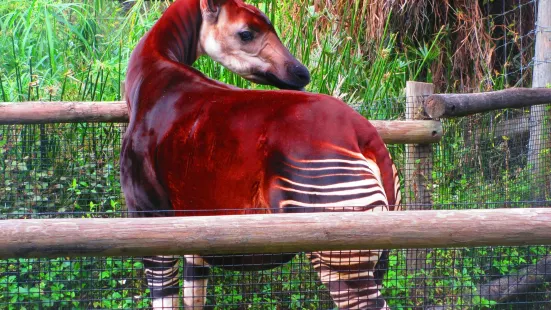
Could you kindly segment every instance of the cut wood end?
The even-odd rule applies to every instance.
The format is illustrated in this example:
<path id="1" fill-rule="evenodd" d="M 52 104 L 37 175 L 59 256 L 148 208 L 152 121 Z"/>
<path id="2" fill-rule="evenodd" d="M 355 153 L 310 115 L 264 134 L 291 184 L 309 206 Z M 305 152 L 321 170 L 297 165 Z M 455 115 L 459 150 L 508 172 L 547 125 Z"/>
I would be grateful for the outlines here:
<path id="1" fill-rule="evenodd" d="M 431 118 L 433 119 L 437 119 L 444 115 L 445 109 L 445 107 L 443 103 L 439 100 L 438 99 L 437 95 L 430 95 L 425 101 L 423 106 L 426 114 Z"/>

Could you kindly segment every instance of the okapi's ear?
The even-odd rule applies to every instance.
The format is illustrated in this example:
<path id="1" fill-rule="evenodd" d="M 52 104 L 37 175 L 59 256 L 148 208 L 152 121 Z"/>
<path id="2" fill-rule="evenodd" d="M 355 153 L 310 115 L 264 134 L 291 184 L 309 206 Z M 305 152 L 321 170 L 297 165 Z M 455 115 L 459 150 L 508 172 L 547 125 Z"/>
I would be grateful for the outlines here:
<path id="1" fill-rule="evenodd" d="M 226 1 L 224 0 L 200 0 L 200 6 L 203 18 L 205 20 L 209 22 L 214 22 L 217 20 L 220 10 L 220 6 Z"/>

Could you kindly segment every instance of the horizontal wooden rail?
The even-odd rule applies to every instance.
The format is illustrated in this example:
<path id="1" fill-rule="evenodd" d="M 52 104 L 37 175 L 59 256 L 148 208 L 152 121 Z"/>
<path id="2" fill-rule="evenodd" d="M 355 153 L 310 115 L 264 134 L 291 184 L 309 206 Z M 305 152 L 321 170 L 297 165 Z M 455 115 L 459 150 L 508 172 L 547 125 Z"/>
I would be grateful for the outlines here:
<path id="1" fill-rule="evenodd" d="M 78 256 L 136 256 L 160 254 L 174 254 L 271 253 L 322 250 L 405 248 L 467 247 L 494 245 L 551 245 L 551 208 L 506 209 L 445 211 L 356 212 L 227 216 L 209 217 L 205 216 L 160 218 L 8 220 L 0 221 L 0 258 Z"/>
<path id="2" fill-rule="evenodd" d="M 430 120 L 400 121 L 389 121 L 369 120 L 377 130 L 384 142 L 388 144 L 422 144 L 437 143 L 442 139 L 443 133 L 443 128 L 440 121 Z"/>
<path id="3" fill-rule="evenodd" d="M 37 101 L 33 102 L 0 103 L 0 124 L 33 124 L 56 123 L 100 122 L 128 122 L 128 117 L 127 106 L 123 101 L 101 102 L 50 102 Z"/>
<path id="4" fill-rule="evenodd" d="M 436 94 L 428 96 L 424 103 L 425 112 L 433 119 L 463 116 L 500 109 L 509 108 L 520 108 L 535 105 L 551 103 L 551 89 L 543 88 L 512 88 L 504 90 L 480 93 L 456 94 Z"/>
<path id="5" fill-rule="evenodd" d="M 30 124 L 53 123 L 92 122 L 128 122 L 128 117 L 126 104 L 122 101 L 114 102 L 36 102 L 4 103 L 0 104 L 0 124 Z M 441 140 L 443 133 L 442 124 L 438 121 L 371 121 L 385 142 L 389 144 L 420 144 L 435 143 Z"/>

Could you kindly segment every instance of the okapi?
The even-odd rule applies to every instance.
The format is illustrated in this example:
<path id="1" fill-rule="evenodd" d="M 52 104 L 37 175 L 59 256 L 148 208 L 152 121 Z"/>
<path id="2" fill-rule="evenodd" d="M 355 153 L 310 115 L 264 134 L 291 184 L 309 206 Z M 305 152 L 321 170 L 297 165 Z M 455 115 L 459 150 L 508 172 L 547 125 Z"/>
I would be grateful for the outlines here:
<path id="1" fill-rule="evenodd" d="M 387 148 L 371 123 L 343 102 L 330 96 L 301 91 L 310 81 L 309 72 L 282 44 L 272 24 L 260 10 L 239 0 L 179 0 L 172 4 L 133 50 L 128 66 L 126 85 L 129 124 L 123 139 L 121 158 L 121 182 L 128 209 L 135 216 L 183 216 L 299 212 L 396 210 L 400 200 L 398 176 Z M 387 305 L 379 291 L 389 251 L 356 251 L 330 251 L 309 253 L 308 257 L 339 309 L 386 309 Z M 185 256 L 183 302 L 185 307 L 202 309 L 206 299 L 207 277 L 212 266 L 253 270 L 272 268 L 290 261 L 295 254 L 263 255 Z M 155 309 L 178 307 L 178 256 L 156 256 L 144 258 L 145 273 Z M 210 79 L 191 66 L 195 60 L 205 54 L 245 79 L 258 83 L 271 85 L 284 90 L 268 91 L 239 89 Z"/>

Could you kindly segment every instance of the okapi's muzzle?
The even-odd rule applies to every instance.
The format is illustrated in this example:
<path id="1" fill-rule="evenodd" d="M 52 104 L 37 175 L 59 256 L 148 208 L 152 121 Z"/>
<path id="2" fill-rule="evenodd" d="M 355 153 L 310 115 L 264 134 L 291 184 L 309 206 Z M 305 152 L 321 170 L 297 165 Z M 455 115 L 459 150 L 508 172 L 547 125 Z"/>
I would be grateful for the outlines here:
<path id="1" fill-rule="evenodd" d="M 280 89 L 297 90 L 304 90 L 304 88 L 310 81 L 310 74 L 308 70 L 305 66 L 298 62 L 289 63 L 284 66 L 283 65 L 284 69 L 279 72 L 273 72 L 269 70 L 263 73 L 256 73 L 255 76 L 258 83 L 264 84 L 271 85 Z"/>
<path id="2" fill-rule="evenodd" d="M 295 64 L 289 64 L 286 66 L 289 77 L 291 82 L 287 84 L 292 85 L 292 88 L 298 89 L 303 88 L 310 83 L 310 74 L 308 70 L 304 65 L 299 63 Z"/>

